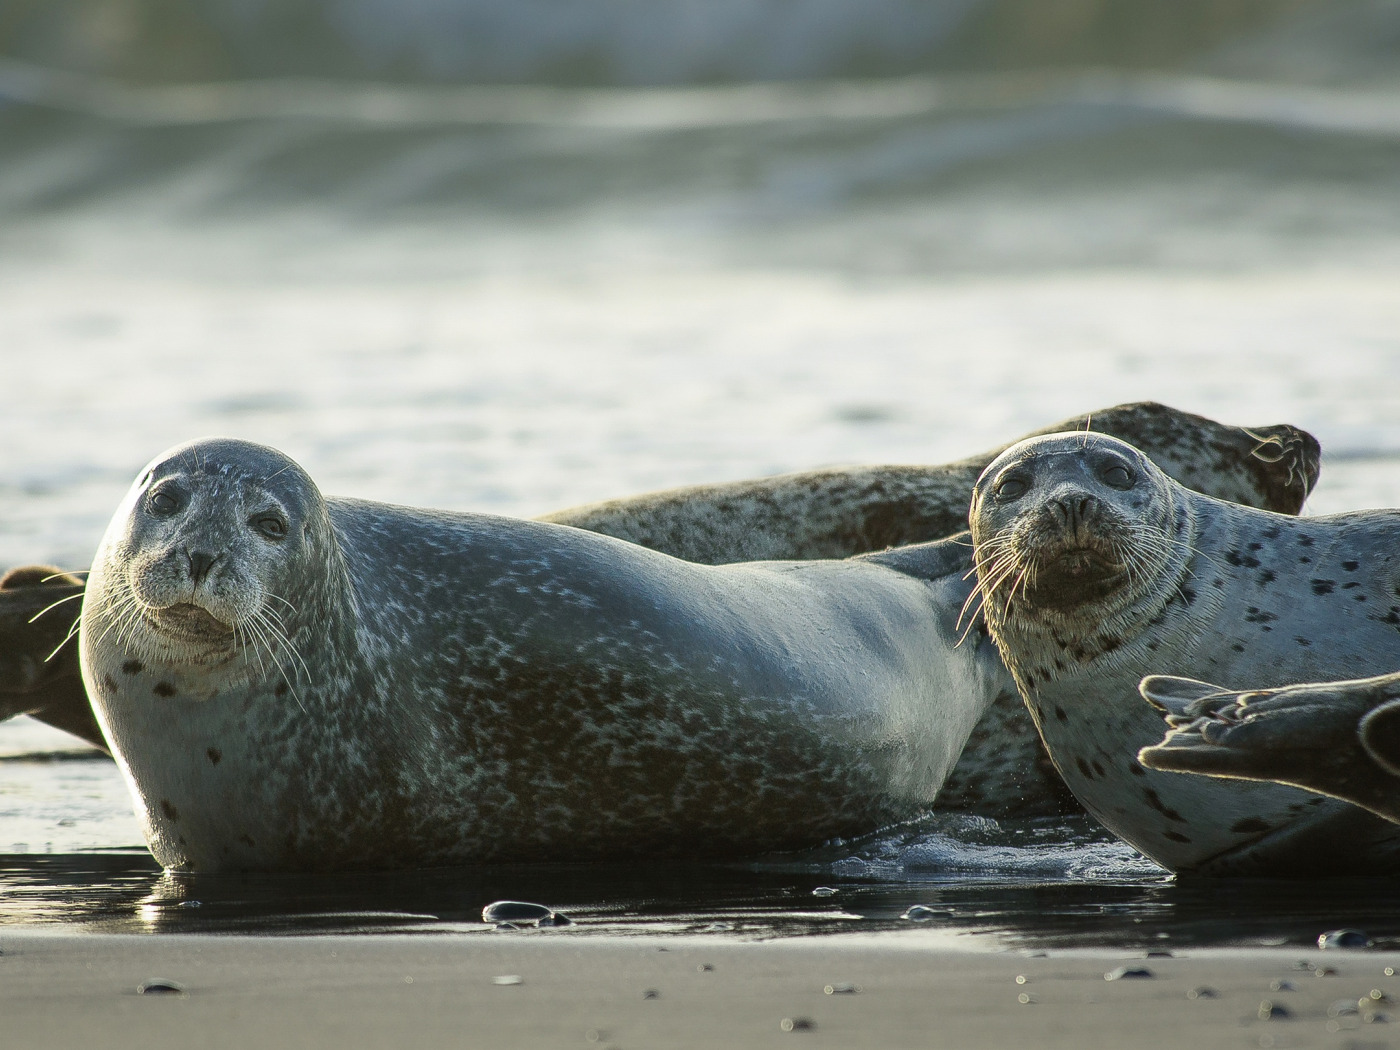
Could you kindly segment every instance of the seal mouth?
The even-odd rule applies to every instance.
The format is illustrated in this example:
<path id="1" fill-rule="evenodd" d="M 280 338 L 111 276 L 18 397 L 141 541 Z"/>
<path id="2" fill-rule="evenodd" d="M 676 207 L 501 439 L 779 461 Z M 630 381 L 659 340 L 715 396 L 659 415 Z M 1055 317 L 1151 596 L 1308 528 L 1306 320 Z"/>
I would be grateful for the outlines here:
<path id="1" fill-rule="evenodd" d="M 1026 590 L 1026 598 L 1032 605 L 1051 608 L 1064 608 L 1098 600 L 1112 593 L 1128 582 L 1127 568 L 1101 548 L 1077 545 L 1056 552 L 1038 561 L 1033 572 L 1033 580 Z"/>
<path id="2" fill-rule="evenodd" d="M 233 634 L 233 628 L 202 608 L 191 603 L 179 603 L 165 608 L 144 610 L 145 617 L 159 631 L 187 641 L 227 641 Z"/>

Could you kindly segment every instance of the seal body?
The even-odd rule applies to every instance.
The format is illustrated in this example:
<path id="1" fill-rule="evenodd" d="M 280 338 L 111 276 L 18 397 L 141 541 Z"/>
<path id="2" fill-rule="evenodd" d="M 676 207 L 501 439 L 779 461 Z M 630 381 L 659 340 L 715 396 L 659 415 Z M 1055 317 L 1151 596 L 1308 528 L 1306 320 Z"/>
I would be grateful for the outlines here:
<path id="1" fill-rule="evenodd" d="M 830 468 L 720 484 L 689 486 L 564 509 L 541 519 L 618 537 L 695 563 L 717 564 L 756 559 L 830 559 L 942 538 L 965 529 L 974 484 L 981 473 L 1009 444 L 965 459 L 940 465 L 891 465 Z M 1298 514 L 1318 477 L 1321 447 L 1310 433 L 1286 424 L 1235 427 L 1151 401 L 1115 406 L 1067 419 L 1025 436 L 1088 430 L 1121 438 L 1141 449 L 1166 473 L 1188 487 L 1233 502 L 1289 514 Z"/>
<path id="2" fill-rule="evenodd" d="M 0 721 L 25 713 L 105 750 L 106 745 L 89 705 L 78 667 L 75 622 L 85 583 L 76 576 L 44 564 L 14 568 L 0 577 Z"/>
<path id="3" fill-rule="evenodd" d="M 715 565 L 755 558 L 786 559 L 842 558 L 878 549 L 926 541 L 963 530 L 975 478 L 1002 448 L 953 463 L 933 466 L 880 466 L 819 470 L 755 480 L 669 490 L 559 511 L 544 519 L 622 538 L 692 561 Z M 1166 472 L 1189 486 L 1222 498 L 1287 513 L 1298 512 L 1318 475 L 1318 444 L 1309 434 L 1288 425 L 1237 428 L 1152 402 L 1114 406 L 1066 420 L 1047 430 L 1093 429 L 1123 437 L 1147 452 Z M 999 697 L 976 728 L 940 798 L 939 806 L 999 817 L 1051 814 L 1079 809 L 1046 756 L 1028 714 L 1013 689 Z M 53 607 L 31 626 L 28 619 L 43 607 L 34 591 L 0 589 L 0 665 L 24 666 L 25 673 L 8 673 L 0 666 L 0 689 L 7 689 L 9 704 L 0 717 L 25 711 L 97 743 L 102 739 L 82 690 L 75 643 L 55 648 L 73 620 L 74 603 Z"/>
<path id="4" fill-rule="evenodd" d="M 1394 823 L 1400 823 L 1400 674 L 1360 680 L 1306 684 L 1266 690 L 1229 691 L 1207 683 L 1165 676 L 1145 677 L 1139 688 L 1145 698 L 1165 714 L 1171 727 L 1162 743 L 1142 749 L 1138 758 L 1146 768 L 1237 779 L 1271 781 L 1295 786 L 1356 804 Z"/>
<path id="5" fill-rule="evenodd" d="M 979 478 L 970 514 L 986 620 L 1052 757 L 1072 792 L 1095 817 L 1131 844 L 1171 870 L 1228 873 L 1356 872 L 1400 867 L 1398 830 L 1354 809 L 1286 787 L 1181 776 L 1142 768 L 1136 753 L 1159 739 L 1161 721 L 1136 695 L 1145 671 L 1202 677 L 1229 684 L 1270 687 L 1350 673 L 1388 670 L 1400 663 L 1399 512 L 1380 511 L 1303 520 L 1246 508 L 1193 493 L 1168 478 L 1143 454 L 1115 438 L 1069 433 L 1036 439 L 1011 447 Z"/>
<path id="6" fill-rule="evenodd" d="M 698 566 L 599 535 L 551 524 L 324 498 L 296 464 L 274 450 L 244 442 L 211 439 L 177 448 L 155 460 L 124 499 L 99 549 L 85 595 L 80 636 L 83 673 L 99 721 L 130 786 L 153 853 L 166 867 L 199 870 L 384 868 L 513 859 L 567 859 L 641 855 L 722 856 L 798 847 L 914 816 L 929 807 L 984 707 L 1009 683 L 990 643 L 956 646 L 958 612 L 967 593 L 968 548 L 949 543 L 849 561 Z"/>

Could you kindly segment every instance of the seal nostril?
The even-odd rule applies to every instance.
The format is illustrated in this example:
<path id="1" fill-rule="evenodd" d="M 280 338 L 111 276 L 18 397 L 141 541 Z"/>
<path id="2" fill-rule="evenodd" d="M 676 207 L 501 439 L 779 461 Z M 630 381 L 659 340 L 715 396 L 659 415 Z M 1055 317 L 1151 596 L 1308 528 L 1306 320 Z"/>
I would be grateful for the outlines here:
<path id="1" fill-rule="evenodd" d="M 196 584 L 203 582 L 215 563 L 216 559 L 213 555 L 203 552 L 191 552 L 187 554 L 191 579 Z"/>

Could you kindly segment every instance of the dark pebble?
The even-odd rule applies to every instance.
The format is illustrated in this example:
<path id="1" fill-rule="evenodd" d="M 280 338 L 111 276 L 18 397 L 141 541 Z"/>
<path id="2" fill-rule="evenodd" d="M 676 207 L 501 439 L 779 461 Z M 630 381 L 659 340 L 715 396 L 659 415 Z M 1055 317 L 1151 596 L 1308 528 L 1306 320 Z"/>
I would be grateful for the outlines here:
<path id="1" fill-rule="evenodd" d="M 780 1027 L 783 1031 L 787 1032 L 816 1029 L 815 1022 L 809 1018 L 801 1017 L 795 1018 L 783 1018 L 780 1023 Z"/>
<path id="2" fill-rule="evenodd" d="M 137 989 L 139 995 L 185 995 L 185 989 L 179 983 L 166 979 L 153 979 L 140 984 Z"/>
<path id="3" fill-rule="evenodd" d="M 1123 979 L 1149 979 L 1155 976 L 1150 969 L 1142 967 L 1135 967 L 1121 966 L 1114 970 L 1104 973 L 1104 980 L 1111 981 Z"/>
<path id="4" fill-rule="evenodd" d="M 1296 987 L 1292 982 L 1281 979 L 1276 979 L 1270 982 L 1270 990 L 1275 991 L 1296 991 Z"/>
<path id="5" fill-rule="evenodd" d="M 642 998 L 645 1000 L 653 1000 L 661 998 L 658 990 L 653 988 L 643 990 Z"/>
<path id="6" fill-rule="evenodd" d="M 1368 948 L 1372 946 L 1372 942 L 1366 934 L 1359 930 L 1344 928 L 1325 932 L 1319 936 L 1317 942 L 1320 949 L 1345 949 Z"/>
<path id="7" fill-rule="evenodd" d="M 1258 1014 L 1259 1020 L 1286 1020 L 1292 1017 L 1291 1012 L 1285 1007 L 1268 1000 L 1263 1000 L 1259 1005 Z"/>
<path id="8" fill-rule="evenodd" d="M 552 918 L 554 914 L 552 909 L 539 904 L 515 901 L 496 901 L 483 908 L 482 921 L 486 923 L 497 923 L 515 921 L 537 922 L 543 919 Z"/>
<path id="9" fill-rule="evenodd" d="M 1187 991 L 1186 997 L 1191 1000 L 1214 999 L 1219 998 L 1219 993 L 1213 988 L 1206 986 L 1197 986 Z"/>

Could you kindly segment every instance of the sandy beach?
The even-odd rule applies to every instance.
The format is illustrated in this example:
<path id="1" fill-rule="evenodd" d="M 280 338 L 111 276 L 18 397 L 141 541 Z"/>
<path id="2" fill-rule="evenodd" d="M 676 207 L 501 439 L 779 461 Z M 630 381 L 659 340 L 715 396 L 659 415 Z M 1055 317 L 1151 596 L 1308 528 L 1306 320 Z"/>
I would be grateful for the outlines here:
<path id="1" fill-rule="evenodd" d="M 1393 1047 L 1390 998 L 1400 998 L 1399 953 L 1270 949 L 1190 951 L 1167 957 L 1097 951 L 1036 953 L 968 951 L 931 945 L 922 937 L 815 938 L 759 943 L 715 939 L 593 938 L 562 932 L 473 936 L 295 937 L 81 935 L 28 930 L 0 935 L 0 1007 L 8 1046 L 174 1047 L 196 1041 L 206 1047 L 651 1047 L 1017 1047 Z M 157 980 L 174 982 L 182 991 L 137 991 Z"/>

